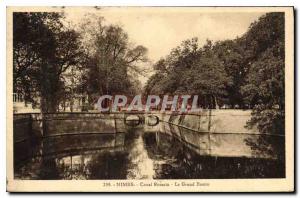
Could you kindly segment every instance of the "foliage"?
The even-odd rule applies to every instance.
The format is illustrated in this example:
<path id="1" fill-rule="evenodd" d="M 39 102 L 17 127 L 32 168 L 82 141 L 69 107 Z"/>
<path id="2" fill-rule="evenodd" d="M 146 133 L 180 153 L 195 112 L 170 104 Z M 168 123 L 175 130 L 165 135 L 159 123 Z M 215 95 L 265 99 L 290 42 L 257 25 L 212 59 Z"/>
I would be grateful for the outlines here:
<path id="1" fill-rule="evenodd" d="M 14 80 L 14 92 L 24 93 L 26 102 L 38 103 L 39 97 L 43 113 L 44 112 L 53 112 L 57 111 L 58 105 L 64 96 L 65 84 L 63 74 L 69 67 L 77 67 L 82 59 L 83 51 L 80 49 L 79 36 L 75 31 L 63 26 L 61 19 L 64 17 L 58 13 L 14 13 L 14 28 L 13 32 L 14 38 L 13 42 Z"/>
<path id="2" fill-rule="evenodd" d="M 246 36 L 248 43 L 252 48 L 253 52 L 256 56 L 253 60 L 246 80 L 246 84 L 242 88 L 245 99 L 254 105 L 252 116 L 252 118 L 248 124 L 249 127 L 257 125 L 260 131 L 266 133 L 270 133 L 270 132 L 282 134 L 284 133 L 285 119 L 285 108 L 284 69 L 285 65 L 284 62 L 285 58 L 284 43 L 284 13 L 269 13 L 259 19 L 259 21 L 253 24 Z"/>
<path id="3" fill-rule="evenodd" d="M 136 77 L 139 74 L 143 73 L 143 72 L 138 65 L 149 60 L 146 58 L 147 49 L 141 45 L 133 46 L 129 41 L 127 33 L 118 25 L 104 25 L 104 19 L 100 17 L 92 16 L 81 25 L 81 32 L 85 49 L 88 55 L 86 63 L 84 65 L 85 69 L 83 87 L 88 95 L 91 103 L 95 102 L 101 94 L 127 94 L 132 95 L 136 93 L 140 84 Z"/>
<path id="4" fill-rule="evenodd" d="M 153 94 L 198 94 L 202 99 L 200 102 L 203 107 L 215 107 L 217 98 L 220 100 L 226 95 L 225 85 L 230 84 L 230 80 L 225 72 L 224 65 L 216 56 L 211 41 L 207 41 L 206 45 L 201 48 L 198 47 L 198 40 L 194 38 L 190 40 L 183 41 L 181 45 L 171 51 L 170 55 L 165 58 L 167 59 L 162 59 L 156 63 L 154 67 L 157 71 L 157 72 L 154 76 L 150 78 L 146 86 L 146 91 Z"/>
<path id="5" fill-rule="evenodd" d="M 183 41 L 181 45 L 173 49 L 168 56 L 154 64 L 155 73 L 149 79 L 145 87 L 145 94 L 178 94 L 183 93 L 199 95 L 201 99 L 200 105 L 205 108 L 215 108 L 217 104 L 228 104 L 232 108 L 237 105 L 241 108 L 253 108 L 252 117 L 247 127 L 257 126 L 260 131 L 266 133 L 270 132 L 277 133 L 284 133 L 284 121 L 285 117 L 284 112 L 285 103 L 284 90 L 284 65 L 285 58 L 284 53 L 284 13 L 267 13 L 255 22 L 251 24 L 248 30 L 242 37 L 231 40 L 220 41 L 213 43 L 209 40 L 203 47 L 199 47 L 197 38 Z"/>

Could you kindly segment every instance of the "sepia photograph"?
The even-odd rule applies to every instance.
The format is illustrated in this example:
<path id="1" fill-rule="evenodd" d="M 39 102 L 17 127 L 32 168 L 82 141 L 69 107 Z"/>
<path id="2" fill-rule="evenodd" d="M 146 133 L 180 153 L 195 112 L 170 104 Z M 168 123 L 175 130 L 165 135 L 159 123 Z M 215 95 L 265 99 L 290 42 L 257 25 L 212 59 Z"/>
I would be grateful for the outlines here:
<path id="1" fill-rule="evenodd" d="M 294 192 L 294 7 L 96 7 L 7 7 L 7 191 L 14 192 L 78 191 L 83 192 L 227 192 Z"/>

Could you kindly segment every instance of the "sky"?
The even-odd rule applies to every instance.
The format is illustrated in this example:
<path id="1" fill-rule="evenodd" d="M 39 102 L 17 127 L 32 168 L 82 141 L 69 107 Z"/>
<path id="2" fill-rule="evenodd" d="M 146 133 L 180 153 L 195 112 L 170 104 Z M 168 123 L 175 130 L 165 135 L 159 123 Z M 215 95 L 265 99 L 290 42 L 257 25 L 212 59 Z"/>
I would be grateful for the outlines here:
<path id="1" fill-rule="evenodd" d="M 266 12 L 252 12 L 248 11 L 238 12 L 214 10 L 207 10 L 193 7 L 179 8 L 174 7 L 172 8 L 147 8 L 143 7 L 127 8 L 109 7 L 97 9 L 93 8 L 85 9 L 75 9 L 65 10 L 66 15 L 66 19 L 74 23 L 78 23 L 84 18 L 87 13 L 93 13 L 104 17 L 107 24 L 118 24 L 128 33 L 129 41 L 137 45 L 144 45 L 148 50 L 148 56 L 152 63 L 168 55 L 172 48 L 177 47 L 184 40 L 197 37 L 201 47 L 205 43 L 207 39 L 214 41 L 233 39 L 244 34 L 252 22 L 256 20 Z"/>

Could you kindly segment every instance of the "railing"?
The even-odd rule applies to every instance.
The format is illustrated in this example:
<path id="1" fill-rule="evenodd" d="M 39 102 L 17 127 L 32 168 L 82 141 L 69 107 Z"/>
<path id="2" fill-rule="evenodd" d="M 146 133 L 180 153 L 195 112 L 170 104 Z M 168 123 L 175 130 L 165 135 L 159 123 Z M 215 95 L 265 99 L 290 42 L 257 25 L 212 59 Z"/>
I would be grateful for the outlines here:
<path id="1" fill-rule="evenodd" d="M 13 93 L 13 100 L 14 104 L 16 102 L 23 102 L 24 100 L 24 98 L 22 94 L 18 93 Z"/>

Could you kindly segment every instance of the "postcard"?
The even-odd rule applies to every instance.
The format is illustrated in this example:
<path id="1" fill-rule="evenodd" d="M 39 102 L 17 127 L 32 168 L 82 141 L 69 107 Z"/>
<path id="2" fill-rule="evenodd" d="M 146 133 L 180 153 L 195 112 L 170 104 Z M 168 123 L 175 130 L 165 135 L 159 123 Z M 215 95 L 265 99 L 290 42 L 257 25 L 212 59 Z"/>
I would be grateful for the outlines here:
<path id="1" fill-rule="evenodd" d="M 96 7 L 90 7 L 7 7 L 7 191 L 12 192 L 294 192 L 294 7 Z"/>

